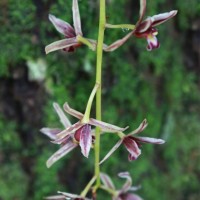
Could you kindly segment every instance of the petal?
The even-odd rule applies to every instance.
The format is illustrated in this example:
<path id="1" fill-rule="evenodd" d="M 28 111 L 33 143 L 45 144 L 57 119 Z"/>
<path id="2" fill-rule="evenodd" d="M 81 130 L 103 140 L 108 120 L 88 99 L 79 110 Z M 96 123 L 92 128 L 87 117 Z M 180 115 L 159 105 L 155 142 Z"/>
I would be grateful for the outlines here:
<path id="1" fill-rule="evenodd" d="M 111 179 L 108 175 L 104 173 L 100 173 L 100 178 L 102 182 L 105 187 L 110 189 L 115 190 L 115 187 Z"/>
<path id="2" fill-rule="evenodd" d="M 62 131 L 56 135 L 57 139 L 61 139 L 67 136 L 67 135 L 71 135 L 72 134 L 76 132 L 74 131 L 76 131 L 82 127 L 83 125 L 79 120 L 78 122 L 74 124 L 66 129 Z"/>
<path id="3" fill-rule="evenodd" d="M 48 168 L 52 166 L 54 163 L 67 154 L 71 151 L 76 147 L 77 147 L 77 144 L 73 143 L 70 139 L 68 142 L 57 151 L 47 160 L 46 164 Z"/>
<path id="4" fill-rule="evenodd" d="M 50 141 L 55 144 L 60 144 L 65 145 L 66 143 L 71 137 L 72 136 L 68 135 L 63 138 L 59 139 L 56 138 L 54 141 Z"/>
<path id="5" fill-rule="evenodd" d="M 119 127 L 114 125 L 109 124 L 105 122 L 100 121 L 92 118 L 90 118 L 89 123 L 90 124 L 94 126 L 96 126 L 101 128 L 103 132 L 108 132 L 113 133 L 126 131 L 124 130 L 128 129 L 128 126 L 124 128 Z"/>
<path id="6" fill-rule="evenodd" d="M 151 17 L 153 22 L 152 26 L 156 26 L 161 24 L 168 20 L 176 15 L 178 11 L 177 10 L 173 10 L 173 11 L 168 12 L 156 15 L 155 15 Z"/>
<path id="7" fill-rule="evenodd" d="M 101 164 L 110 157 L 112 153 L 114 153 L 115 150 L 120 146 L 123 141 L 124 140 L 119 140 L 114 146 L 107 154 L 100 162 L 99 164 Z"/>
<path id="8" fill-rule="evenodd" d="M 152 50 L 160 47 L 160 43 L 158 41 L 156 36 L 152 34 L 149 34 L 147 37 L 147 43 L 148 41 L 147 50 L 150 51 Z"/>
<path id="9" fill-rule="evenodd" d="M 141 185 L 137 185 L 139 186 L 133 186 L 129 188 L 129 191 L 136 191 L 140 189 L 141 189 Z"/>
<path id="10" fill-rule="evenodd" d="M 75 33 L 75 32 L 71 25 L 68 23 L 58 18 L 57 18 L 53 15 L 49 14 L 49 19 L 53 24 L 57 31 L 66 36 L 67 38 L 71 38 L 76 36 Z"/>
<path id="11" fill-rule="evenodd" d="M 81 151 L 84 156 L 88 158 L 89 153 L 91 148 L 92 142 L 91 127 L 89 124 L 86 124 L 80 128 L 80 140 L 79 144 L 81 148 Z"/>
<path id="12" fill-rule="evenodd" d="M 136 26 L 136 29 L 134 34 L 138 37 L 143 37 L 142 35 L 140 36 L 140 33 L 144 33 L 146 31 L 151 27 L 153 22 L 151 17 L 148 17 L 148 18 L 140 23 L 139 22 Z"/>
<path id="13" fill-rule="evenodd" d="M 43 199 L 50 200 L 66 200 L 66 197 L 63 195 L 55 195 L 53 196 L 46 197 Z"/>
<path id="14" fill-rule="evenodd" d="M 140 23 L 142 20 L 145 14 L 146 8 L 146 0 L 140 0 L 140 6 L 139 19 L 138 23 Z"/>
<path id="15" fill-rule="evenodd" d="M 75 28 L 76 35 L 82 35 L 80 36 L 84 35 L 82 33 L 81 25 L 80 16 L 78 2 L 77 0 L 73 0 L 73 5 L 72 9 L 73 15 L 74 28 Z"/>
<path id="16" fill-rule="evenodd" d="M 159 144 L 163 144 L 166 142 L 164 140 L 155 138 L 145 137 L 134 137 L 135 141 L 138 142 L 146 143 Z"/>
<path id="17" fill-rule="evenodd" d="M 61 130 L 56 128 L 52 129 L 54 128 L 49 128 L 43 127 L 45 128 L 40 129 L 40 133 L 41 132 L 49 137 L 50 139 L 55 140 L 56 139 L 56 135 L 59 133 L 60 133 Z"/>
<path id="18" fill-rule="evenodd" d="M 120 196 L 123 198 L 121 199 L 126 200 L 141 200 L 143 199 L 139 196 L 135 194 L 132 194 L 128 193 Z"/>
<path id="19" fill-rule="evenodd" d="M 67 118 L 59 105 L 60 104 L 54 103 L 53 102 L 53 106 L 58 115 L 60 119 L 60 121 L 66 129 L 67 127 L 71 126 L 71 124 L 68 118 Z"/>
<path id="20" fill-rule="evenodd" d="M 57 192 L 65 196 L 65 197 L 69 197 L 66 199 L 71 198 L 69 199 L 73 199 L 76 200 L 74 199 L 85 200 L 90 200 L 88 198 L 80 196 L 81 195 L 78 195 L 70 193 L 62 192 L 59 191 Z"/>
<path id="21" fill-rule="evenodd" d="M 66 112 L 71 115 L 79 119 L 82 119 L 84 115 L 80 112 L 73 109 L 69 106 L 67 102 L 66 102 L 63 107 Z"/>
<path id="22" fill-rule="evenodd" d="M 54 42 L 46 46 L 45 49 L 46 54 L 47 54 L 54 51 L 64 49 L 69 47 L 78 45 L 80 43 L 78 43 L 76 38 L 75 37 L 73 38 L 65 39 Z"/>
<path id="23" fill-rule="evenodd" d="M 131 188 L 132 182 L 132 178 L 130 176 L 129 172 L 122 172 L 117 175 L 122 178 L 126 178 L 127 179 L 123 186 L 122 187 L 120 191 L 120 193 L 125 193 Z"/>
<path id="24" fill-rule="evenodd" d="M 104 46 L 103 50 L 107 52 L 110 52 L 115 50 L 124 44 L 133 34 L 135 30 L 134 30 L 129 33 L 124 37 L 123 38 L 116 41 L 115 42 L 108 46 Z"/>
<path id="25" fill-rule="evenodd" d="M 66 197 L 73 198 L 77 198 L 81 196 L 75 194 L 64 192 L 58 191 L 58 193 L 64 195 Z"/>
<path id="26" fill-rule="evenodd" d="M 128 136 L 130 136 L 141 132 L 146 128 L 148 124 L 146 119 L 144 119 L 137 129 L 136 129 L 127 135 Z"/>
<path id="27" fill-rule="evenodd" d="M 136 142 L 132 139 L 126 136 L 123 141 L 123 143 L 128 151 L 129 153 L 129 161 L 136 160 L 141 153 L 141 151 L 138 146 Z"/>

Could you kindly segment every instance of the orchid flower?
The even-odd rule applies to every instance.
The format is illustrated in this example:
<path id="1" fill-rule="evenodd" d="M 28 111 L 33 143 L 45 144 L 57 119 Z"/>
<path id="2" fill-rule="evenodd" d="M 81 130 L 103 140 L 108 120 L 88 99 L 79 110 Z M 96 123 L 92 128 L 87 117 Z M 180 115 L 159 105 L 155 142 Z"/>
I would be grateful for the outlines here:
<path id="1" fill-rule="evenodd" d="M 73 136 L 74 140 L 80 145 L 82 154 L 86 157 L 88 157 L 90 149 L 92 144 L 92 140 L 91 127 L 92 126 L 100 127 L 103 132 L 117 132 L 126 130 L 129 127 L 123 128 L 121 128 L 117 126 L 113 125 L 97 120 L 93 118 L 89 118 L 88 121 L 84 121 L 84 114 L 80 113 L 80 112 L 73 109 L 69 107 L 68 103 L 65 103 L 64 106 L 64 110 L 69 114 L 75 117 L 80 120 L 78 122 L 70 126 L 56 135 L 57 139 L 54 141 L 57 142 L 61 141 L 65 138 L 71 136 Z"/>
<path id="2" fill-rule="evenodd" d="M 141 187 L 132 187 L 132 178 L 130 176 L 129 172 L 122 172 L 118 174 L 119 177 L 127 179 L 126 180 L 126 181 L 122 187 L 121 189 L 117 190 L 116 189 L 111 179 L 107 174 L 103 173 L 100 174 L 100 177 L 103 184 L 103 188 L 108 189 L 107 191 L 112 191 L 113 196 L 112 199 L 113 200 L 142 200 L 142 198 L 135 194 L 131 193 L 128 192 L 133 191 L 135 191 L 139 189 Z"/>
<path id="3" fill-rule="evenodd" d="M 83 36 L 83 35 L 81 27 L 80 13 L 79 12 L 78 2 L 77 0 L 73 0 L 73 4 L 72 8 L 73 16 L 74 28 L 68 23 L 58 18 L 57 18 L 53 15 L 49 14 L 49 19 L 52 23 L 56 29 L 56 30 L 62 34 L 66 37 L 66 39 L 60 40 L 52 43 L 47 46 L 46 45 L 45 51 L 47 54 L 54 51 L 62 49 L 68 52 L 73 52 L 76 48 L 80 47 L 83 43 L 87 45 L 93 50 L 95 50 L 96 46 L 96 42 L 95 41 L 91 39 L 87 39 L 81 36 Z"/>
<path id="4" fill-rule="evenodd" d="M 48 160 L 46 164 L 47 164 L 47 167 L 49 167 L 58 160 L 70 152 L 79 145 L 73 141 L 73 137 L 72 136 L 68 136 L 59 141 L 55 142 L 53 142 L 61 145 L 61 148 L 52 155 Z M 57 103 L 54 103 L 53 105 L 55 110 L 58 115 L 60 119 L 60 121 L 66 129 L 67 128 L 71 126 L 71 124 L 70 122 L 60 107 Z M 61 132 L 61 130 L 57 128 L 47 128 L 45 127 L 40 130 L 43 134 L 47 135 L 50 139 L 55 140 L 57 139 L 56 135 Z"/>
<path id="5" fill-rule="evenodd" d="M 58 193 L 61 195 L 57 195 L 46 197 L 44 198 L 47 200 L 64 200 L 68 199 L 73 200 L 91 200 L 85 197 L 83 197 L 79 195 L 69 193 L 63 192 L 58 191 Z"/>
<path id="6" fill-rule="evenodd" d="M 154 49 L 159 48 L 160 45 L 157 39 L 156 35 L 158 34 L 158 30 L 155 27 L 165 22 L 176 15 L 177 14 L 177 10 L 175 10 L 168 12 L 152 16 L 153 17 L 147 17 L 144 21 L 143 19 L 145 14 L 146 8 L 146 0 L 140 0 L 140 8 L 139 19 L 134 27 L 134 25 L 129 25 L 129 27 L 133 27 L 131 32 L 127 34 L 124 38 L 120 39 L 113 43 L 111 45 L 104 48 L 105 51 L 113 51 L 122 45 L 133 35 L 139 38 L 144 38 L 146 39 L 148 44 L 147 46 L 147 50 L 150 51 Z M 119 29 L 120 25 L 111 25 L 107 24 L 107 27 L 114 28 L 115 26 Z"/>
<path id="7" fill-rule="evenodd" d="M 129 153 L 128 157 L 129 161 L 131 161 L 136 160 L 141 153 L 140 147 L 142 143 L 160 144 L 166 143 L 165 142 L 165 141 L 161 139 L 152 138 L 148 137 L 137 137 L 133 135 L 140 133 L 148 126 L 147 121 L 145 118 L 138 128 L 133 131 L 127 135 L 123 134 L 124 133 L 119 133 L 119 135 L 121 138 L 107 154 L 102 160 L 100 163 L 100 164 L 102 163 L 111 156 L 112 153 L 122 144 L 123 144 Z"/>
<path id="8" fill-rule="evenodd" d="M 79 145 L 80 145 L 82 154 L 86 157 L 90 156 L 89 155 L 90 150 L 94 141 L 94 136 L 92 135 L 93 133 L 91 129 L 92 126 L 100 127 L 101 131 L 106 132 L 118 132 L 126 130 L 128 127 L 124 128 L 120 128 L 120 127 L 103 122 L 92 118 L 90 118 L 90 112 L 93 100 L 99 86 L 99 84 L 95 84 L 95 85 L 91 93 L 86 107 L 85 114 L 83 114 L 69 107 L 68 103 L 64 103 L 64 110 L 69 114 L 79 119 L 80 120 L 76 123 L 72 125 L 69 121 L 70 120 L 67 121 L 66 117 L 59 106 L 54 104 L 54 107 L 60 118 L 60 120 L 63 124 L 65 128 L 63 131 L 61 131 L 57 129 L 53 129 L 45 128 L 41 129 L 42 132 L 47 135 L 54 140 L 53 143 L 57 144 L 61 144 L 62 147 L 50 157 L 47 161 L 47 167 L 50 167 L 52 165 L 59 159 L 68 153 L 72 150 Z"/>

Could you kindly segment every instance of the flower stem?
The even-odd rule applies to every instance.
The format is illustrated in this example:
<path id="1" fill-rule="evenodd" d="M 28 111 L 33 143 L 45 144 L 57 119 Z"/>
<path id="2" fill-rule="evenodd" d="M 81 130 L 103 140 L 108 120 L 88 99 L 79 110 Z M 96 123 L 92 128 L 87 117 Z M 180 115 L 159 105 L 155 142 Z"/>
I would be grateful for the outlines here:
<path id="1" fill-rule="evenodd" d="M 86 186 L 84 190 L 82 191 L 80 196 L 85 197 L 92 186 L 96 179 L 95 175 Z"/>
<path id="2" fill-rule="evenodd" d="M 105 6 L 105 0 L 100 0 L 100 5 L 99 24 L 98 40 L 97 45 L 97 51 L 96 70 L 96 83 L 100 84 L 99 85 L 96 96 L 96 118 L 97 120 L 101 120 L 101 88 L 102 70 L 102 66 L 103 48 L 104 34 L 106 21 Z M 96 184 L 96 190 L 100 185 L 100 167 L 99 163 L 100 159 L 100 135 L 101 131 L 99 127 L 96 128 L 95 141 L 95 148 L 94 146 L 95 154 L 95 176 L 97 177 Z"/>
<path id="3" fill-rule="evenodd" d="M 106 191 L 112 195 L 114 195 L 112 196 L 116 195 L 116 191 L 107 187 L 103 186 L 100 186 L 101 189 Z"/>
<path id="4" fill-rule="evenodd" d="M 99 86 L 99 85 L 100 84 L 96 83 L 90 95 L 86 108 L 84 116 L 82 120 L 80 121 L 83 123 L 88 123 L 90 116 L 91 107 L 93 102 L 93 100 Z"/>
<path id="5" fill-rule="evenodd" d="M 116 25 L 110 24 L 106 24 L 106 28 L 116 28 L 127 29 L 134 30 L 135 29 L 135 25 L 129 24 L 120 24 Z"/>
<path id="6" fill-rule="evenodd" d="M 95 47 L 96 48 L 90 41 L 83 37 L 79 35 L 78 34 L 77 39 L 78 41 L 88 46 L 91 50 L 95 51 Z"/>

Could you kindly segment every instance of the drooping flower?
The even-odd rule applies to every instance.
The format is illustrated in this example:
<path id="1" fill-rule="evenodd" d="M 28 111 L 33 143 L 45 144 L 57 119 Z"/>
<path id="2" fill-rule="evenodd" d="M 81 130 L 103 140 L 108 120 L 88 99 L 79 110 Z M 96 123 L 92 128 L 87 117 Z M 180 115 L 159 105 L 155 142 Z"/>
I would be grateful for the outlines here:
<path id="1" fill-rule="evenodd" d="M 141 151 L 139 147 L 143 144 L 142 143 L 160 144 L 166 143 L 165 142 L 165 141 L 161 139 L 152 138 L 148 137 L 137 137 L 133 135 L 140 133 L 148 126 L 146 118 L 140 125 L 139 127 L 127 135 L 126 135 L 122 133 L 121 134 L 120 136 L 121 138 L 107 154 L 102 160 L 100 163 L 100 164 L 102 163 L 111 156 L 112 153 L 122 144 L 123 144 L 129 153 L 128 157 L 129 161 L 131 161 L 136 160 L 141 153 Z"/>
<path id="2" fill-rule="evenodd" d="M 106 189 L 110 189 L 112 191 L 113 197 L 112 195 L 112 200 L 142 200 L 142 198 L 135 194 L 129 192 L 133 191 L 131 192 L 138 190 L 140 188 L 139 186 L 135 187 L 132 186 L 132 178 L 130 176 L 129 172 L 122 172 L 117 175 L 122 178 L 126 178 L 126 182 L 124 184 L 121 189 L 117 190 L 116 189 L 111 179 L 107 174 L 103 173 L 100 174 L 100 177 L 103 184 L 103 187 Z"/>
<path id="3" fill-rule="evenodd" d="M 73 18 L 74 28 L 68 23 L 58 18 L 57 18 L 53 15 L 49 14 L 49 19 L 52 23 L 56 29 L 56 30 L 62 34 L 66 37 L 66 39 L 60 40 L 52 43 L 47 46 L 46 45 L 45 51 L 47 54 L 53 51 L 59 50 L 62 49 L 68 52 L 73 52 L 76 48 L 80 47 L 83 43 L 80 41 L 80 37 L 85 41 L 84 43 L 88 45 L 92 50 L 95 50 L 96 46 L 96 42 L 95 41 L 91 39 L 87 39 L 82 37 L 83 35 L 81 27 L 80 13 L 79 12 L 78 2 L 77 0 L 73 0 L 73 4 L 72 8 L 73 14 Z"/>
<path id="4" fill-rule="evenodd" d="M 147 50 L 150 51 L 154 49 L 159 48 L 160 45 L 158 41 L 156 36 L 158 33 L 158 31 L 156 27 L 157 26 L 165 22 L 176 15 L 177 14 L 177 10 L 175 10 L 168 12 L 152 16 L 153 17 L 147 17 L 144 21 L 143 19 L 145 14 L 146 8 L 146 0 L 140 0 L 140 8 L 139 19 L 136 24 L 133 30 L 127 34 L 124 38 L 118 40 L 111 44 L 111 45 L 104 48 L 105 51 L 113 51 L 122 45 L 133 35 L 139 38 L 144 38 L 146 39 L 148 44 L 147 46 Z"/>

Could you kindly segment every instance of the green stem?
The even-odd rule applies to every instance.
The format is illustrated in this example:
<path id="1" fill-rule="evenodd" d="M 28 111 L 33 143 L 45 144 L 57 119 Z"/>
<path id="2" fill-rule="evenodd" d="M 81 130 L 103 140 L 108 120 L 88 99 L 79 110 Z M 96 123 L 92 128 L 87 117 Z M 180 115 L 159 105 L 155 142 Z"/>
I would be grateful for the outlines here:
<path id="1" fill-rule="evenodd" d="M 117 24 L 119 25 L 106 24 L 106 28 L 115 28 L 128 29 L 132 30 L 135 29 L 135 25 L 129 24 Z"/>
<path id="2" fill-rule="evenodd" d="M 90 116 L 91 108 L 93 101 L 95 95 L 99 86 L 99 85 L 100 84 L 96 83 L 90 95 L 86 108 L 84 116 L 82 120 L 80 121 L 83 123 L 88 123 L 89 121 Z"/>
<path id="3" fill-rule="evenodd" d="M 96 100 L 96 118 L 97 120 L 101 120 L 101 88 L 102 70 L 102 66 L 103 48 L 104 34 L 106 21 L 105 6 L 105 0 L 100 0 L 100 5 L 99 24 L 98 40 L 97 45 L 97 52 L 96 71 L 96 83 L 100 84 L 99 85 L 99 87 L 97 91 Z M 100 160 L 100 135 L 101 131 L 99 127 L 96 128 L 95 141 L 95 148 L 94 146 L 95 154 L 95 176 L 97 177 L 95 190 L 96 189 L 100 186 L 100 168 L 99 164 Z"/>
<path id="4" fill-rule="evenodd" d="M 103 186 L 100 186 L 101 189 L 106 191 L 112 195 L 114 195 L 112 196 L 116 195 L 116 191 L 107 187 Z"/>
<path id="5" fill-rule="evenodd" d="M 79 42 L 84 44 L 88 46 L 91 50 L 95 51 L 95 47 L 96 48 L 90 41 L 83 37 L 79 35 L 76 37 Z"/>
<path id="6" fill-rule="evenodd" d="M 85 197 L 92 186 L 96 179 L 96 176 L 94 176 L 86 186 L 84 190 L 81 192 L 80 196 Z"/>

